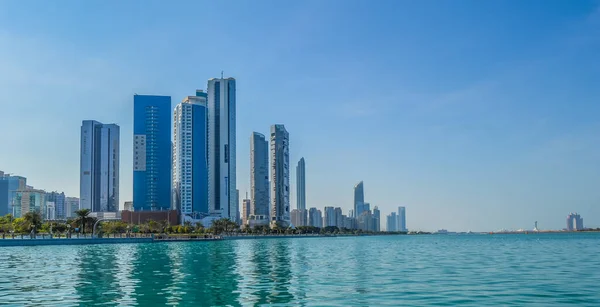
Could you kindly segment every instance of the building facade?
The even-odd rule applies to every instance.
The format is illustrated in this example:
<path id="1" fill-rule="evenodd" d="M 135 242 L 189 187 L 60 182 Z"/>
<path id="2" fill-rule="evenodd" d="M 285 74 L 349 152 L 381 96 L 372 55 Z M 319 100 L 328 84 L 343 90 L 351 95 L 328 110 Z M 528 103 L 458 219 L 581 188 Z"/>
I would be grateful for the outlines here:
<path id="1" fill-rule="evenodd" d="M 387 216 L 386 231 L 391 232 L 393 232 L 398 231 L 397 227 L 398 217 L 397 219 L 397 214 L 394 212 L 391 213 L 391 214 Z"/>
<path id="2" fill-rule="evenodd" d="M 362 181 L 361 180 L 354 188 L 354 217 L 356 218 L 360 217 L 362 213 L 364 210 L 364 185 Z"/>
<path id="3" fill-rule="evenodd" d="M 323 217 L 323 227 L 333 226 L 337 226 L 337 224 L 335 208 L 326 206 L 325 208 L 324 206 Z"/>
<path id="4" fill-rule="evenodd" d="M 236 187 L 236 82 L 234 78 L 220 79 L 213 78 L 208 81 L 208 174 L 208 183 L 209 211 L 211 215 L 219 216 L 233 220 L 237 220 Z"/>
<path id="5" fill-rule="evenodd" d="M 23 217 L 26 213 L 31 212 L 35 212 L 40 214 L 44 219 L 46 215 L 46 192 L 42 190 L 30 189 L 26 189 L 24 190 L 19 190 L 15 192 L 14 197 L 12 201 L 13 205 L 13 216 L 16 218 Z"/>
<path id="6" fill-rule="evenodd" d="M 119 205 L 119 175 L 120 153 L 120 129 L 118 125 L 114 124 L 103 124 L 99 122 L 91 120 L 82 121 L 81 132 L 80 175 L 80 189 L 81 207 L 96 212 L 117 212 Z"/>
<path id="7" fill-rule="evenodd" d="M 182 223 L 187 216 L 197 220 L 209 215 L 208 196 L 207 135 L 207 94 L 198 89 L 195 96 L 188 96 L 175 108 L 173 119 L 173 162 L 172 173 L 173 205 L 180 213 Z"/>
<path id="8" fill-rule="evenodd" d="M 569 231 L 573 231 L 577 230 L 577 231 L 585 229 L 584 228 L 583 223 L 583 219 L 579 214 L 575 213 L 570 213 L 567 217 L 566 222 L 567 220 L 567 225 L 566 229 Z"/>
<path id="9" fill-rule="evenodd" d="M 342 210 L 340 207 L 336 207 L 334 210 L 335 220 L 335 227 L 336 225 L 339 229 L 340 228 L 344 227 L 344 218 Z"/>
<path id="10" fill-rule="evenodd" d="M 67 217 L 66 204 L 66 198 L 64 192 L 59 193 L 54 191 L 55 192 L 50 192 L 46 194 L 46 199 L 48 203 L 52 202 L 54 207 L 54 218 L 51 219 L 66 219 Z"/>
<path id="11" fill-rule="evenodd" d="M 246 199 L 243 200 L 242 207 L 242 217 L 241 215 L 242 220 L 242 224 L 244 225 L 248 224 L 247 222 L 249 217 L 251 214 L 251 201 L 252 200 L 248 199 L 248 196 L 246 192 Z"/>
<path id="12" fill-rule="evenodd" d="M 377 206 L 375 206 L 373 210 L 374 224 L 375 222 L 374 231 L 380 232 L 381 230 L 380 224 L 381 218 L 381 213 Z"/>
<path id="13" fill-rule="evenodd" d="M 250 141 L 250 173 L 251 179 L 251 214 L 254 215 L 269 216 L 269 186 L 268 143 L 264 135 L 257 132 L 253 132 Z"/>
<path id="14" fill-rule="evenodd" d="M 401 206 L 399 208 L 398 206 L 398 211 L 396 227 L 397 231 L 406 232 L 408 231 L 406 225 L 406 211 L 405 207 Z"/>
<path id="15" fill-rule="evenodd" d="M 319 227 L 319 228 L 323 227 L 323 223 L 322 212 L 316 208 L 315 209 L 314 207 L 309 209 L 309 215 L 308 222 L 309 226 L 315 227 Z"/>
<path id="16" fill-rule="evenodd" d="M 171 96 L 134 95 L 134 149 L 133 184 L 133 204 L 135 211 L 156 211 L 169 210 L 171 206 L 171 170 L 172 166 L 171 119 Z"/>
<path id="17" fill-rule="evenodd" d="M 80 208 L 80 199 L 76 197 L 66 197 L 65 200 L 65 210 L 66 218 L 71 218 L 76 216 L 76 211 L 81 209 Z"/>
<path id="18" fill-rule="evenodd" d="M 270 140 L 271 144 L 271 205 L 271 222 L 272 226 L 276 224 L 282 227 L 287 227 L 290 220 L 290 200 L 289 177 L 289 135 L 284 126 L 285 125 L 273 125 L 271 128 L 271 136 Z"/>
<path id="19" fill-rule="evenodd" d="M 12 201 L 15 195 L 16 191 L 21 190 L 25 190 L 27 187 L 27 181 L 25 177 L 17 176 L 13 176 L 0 171 L 2 173 L 0 176 L 0 215 L 5 215 L 9 213 L 13 213 L 13 206 Z"/>
<path id="20" fill-rule="evenodd" d="M 297 196 L 296 205 L 298 210 L 306 210 L 306 196 L 305 173 L 305 161 L 303 157 L 299 161 L 296 168 L 296 192 Z"/>

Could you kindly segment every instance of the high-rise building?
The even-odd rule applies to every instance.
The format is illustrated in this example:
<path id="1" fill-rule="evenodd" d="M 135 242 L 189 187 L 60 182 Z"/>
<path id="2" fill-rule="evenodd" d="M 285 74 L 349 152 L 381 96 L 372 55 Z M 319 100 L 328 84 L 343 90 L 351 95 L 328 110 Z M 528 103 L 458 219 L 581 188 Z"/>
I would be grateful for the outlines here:
<path id="1" fill-rule="evenodd" d="M 12 200 L 13 206 L 13 215 L 15 218 L 22 217 L 28 212 L 37 212 L 45 219 L 46 205 L 46 192 L 42 190 L 30 189 L 23 190 L 17 190 L 14 195 L 14 199 Z"/>
<path id="2" fill-rule="evenodd" d="M 91 120 L 82 121 L 81 132 L 80 175 L 80 188 L 81 208 L 90 210 L 93 212 L 114 212 L 118 211 L 119 205 L 119 175 L 120 153 L 120 129 L 118 125 L 114 124 L 103 124 L 99 122 Z"/>
<path id="3" fill-rule="evenodd" d="M 342 228 L 344 225 L 344 219 L 343 215 L 342 210 L 340 207 L 336 207 L 335 209 L 334 207 L 335 225 L 336 227 Z"/>
<path id="4" fill-rule="evenodd" d="M 364 210 L 364 190 L 363 183 L 361 180 L 354 188 L 354 217 L 357 218 L 361 215 Z"/>
<path id="5" fill-rule="evenodd" d="M 286 227 L 290 220 L 289 213 L 290 194 L 289 185 L 289 135 L 284 126 L 285 125 L 271 125 L 271 162 L 271 214 L 271 225 L 277 224 L 282 227 Z"/>
<path id="6" fill-rule="evenodd" d="M 298 163 L 296 170 L 296 174 L 297 200 L 296 205 L 299 210 L 306 210 L 306 199 L 305 176 L 305 162 L 304 158 L 301 158 Z"/>
<path id="7" fill-rule="evenodd" d="M 323 226 L 322 221 L 322 215 L 321 211 L 314 207 L 309 209 L 309 220 L 308 222 L 309 226 L 322 228 L 321 227 Z"/>
<path id="8" fill-rule="evenodd" d="M 269 200 L 268 151 L 268 143 L 264 135 L 253 131 L 250 141 L 250 152 L 251 198 L 251 214 L 254 215 L 269 216 Z"/>
<path id="9" fill-rule="evenodd" d="M 365 202 L 363 205 L 363 212 L 365 211 L 369 211 L 371 210 L 370 205 L 370 203 Z"/>
<path id="10" fill-rule="evenodd" d="M 579 214 L 575 213 L 570 213 L 567 217 L 567 228 L 565 228 L 569 231 L 578 230 L 583 230 L 584 228 L 583 223 L 583 219 Z"/>
<path id="11" fill-rule="evenodd" d="M 46 203 L 46 207 L 45 211 L 43 215 L 43 218 L 49 220 L 55 220 L 56 218 L 56 207 L 54 202 L 48 201 Z"/>
<path id="12" fill-rule="evenodd" d="M 336 223 L 337 223 L 335 209 L 334 207 L 329 207 L 325 206 L 324 209 L 323 214 L 324 212 L 323 221 L 323 227 L 333 226 L 337 226 Z"/>
<path id="13" fill-rule="evenodd" d="M 181 215 L 182 224 L 186 217 L 201 219 L 209 214 L 208 197 L 207 135 L 207 94 L 198 89 L 195 96 L 188 96 L 175 108 L 173 122 L 174 128 L 172 181 L 173 197 L 172 203 Z"/>
<path id="14" fill-rule="evenodd" d="M 242 224 L 247 224 L 248 219 L 251 214 L 251 201 L 252 200 L 248 199 L 248 196 L 246 192 L 246 199 L 243 200 L 242 211 Z"/>
<path id="15" fill-rule="evenodd" d="M 66 217 L 68 218 L 75 217 L 76 215 L 76 211 L 80 209 L 80 202 L 79 198 L 73 197 L 66 197 L 65 202 L 65 209 Z"/>
<path id="16" fill-rule="evenodd" d="M 239 225 L 241 222 L 240 207 L 239 202 L 240 204 L 239 190 L 236 189 L 236 201 L 235 210 L 236 214 L 235 215 L 235 220 L 232 221 L 236 222 Z"/>
<path id="17" fill-rule="evenodd" d="M 234 78 L 220 79 L 213 78 L 208 81 L 208 166 L 209 210 L 212 215 L 219 216 L 233 220 L 237 220 L 236 187 L 236 83 Z"/>
<path id="18" fill-rule="evenodd" d="M 397 224 L 397 216 L 395 212 L 392 212 L 391 214 L 387 216 L 386 231 L 391 232 L 398 231 Z"/>
<path id="19" fill-rule="evenodd" d="M 8 197 L 9 197 L 9 184 L 8 180 L 3 180 L 4 175 L 3 173 L 1 178 L 0 176 L 0 216 L 3 216 L 7 214 L 12 211 L 9 211 L 11 206 L 10 205 L 11 202 Z"/>
<path id="20" fill-rule="evenodd" d="M 12 201 L 15 195 L 16 191 L 20 190 L 24 190 L 27 188 L 26 179 L 25 177 L 17 176 L 13 176 L 9 174 L 2 172 L 2 175 L 0 175 L 0 216 L 3 216 L 9 213 L 13 213 L 13 206 Z"/>
<path id="21" fill-rule="evenodd" d="M 381 214 L 379 208 L 378 210 L 378 206 L 375 206 L 373 212 L 373 216 L 375 220 L 375 222 L 374 231 L 380 232 L 379 231 L 381 230 L 380 226 Z"/>
<path id="22" fill-rule="evenodd" d="M 46 197 L 47 203 L 53 203 L 54 216 L 55 217 L 51 219 L 66 219 L 67 217 L 66 204 L 66 198 L 64 192 L 59 193 L 57 192 L 49 192 L 51 193 L 47 193 Z"/>
<path id="23" fill-rule="evenodd" d="M 169 210 L 171 206 L 171 177 L 172 159 L 171 124 L 171 96 L 134 95 L 134 141 L 133 204 L 135 211 L 150 211 Z"/>
<path id="24" fill-rule="evenodd" d="M 359 217 L 358 218 L 358 229 L 360 229 L 364 231 L 374 231 L 374 220 L 372 214 L 373 213 L 369 210 L 370 211 L 363 211 Z"/>
<path id="25" fill-rule="evenodd" d="M 293 209 L 290 214 L 290 223 L 295 227 L 302 226 L 301 223 L 301 214 L 300 210 L 296 209 Z"/>
<path id="26" fill-rule="evenodd" d="M 401 206 L 399 207 L 398 208 L 398 212 L 397 219 L 398 219 L 396 223 L 397 231 L 407 232 L 406 221 L 406 212 L 405 207 Z"/>

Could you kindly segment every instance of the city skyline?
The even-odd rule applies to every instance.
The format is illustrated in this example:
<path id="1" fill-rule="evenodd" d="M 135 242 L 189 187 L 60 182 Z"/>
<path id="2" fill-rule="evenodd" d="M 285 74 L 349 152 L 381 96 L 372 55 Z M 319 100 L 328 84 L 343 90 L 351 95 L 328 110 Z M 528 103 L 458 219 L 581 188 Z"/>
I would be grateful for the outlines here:
<path id="1" fill-rule="evenodd" d="M 77 197 L 79 190 L 79 130 L 83 118 L 121 126 L 120 204 L 133 200 L 133 139 L 133 110 L 130 98 L 136 93 L 150 93 L 174 97 L 168 110 L 171 116 L 175 103 L 222 71 L 239 79 L 237 130 L 244 137 L 255 131 L 264 131 L 271 123 L 284 123 L 293 134 L 290 162 L 305 157 L 310 164 L 310 178 L 307 182 L 307 207 L 341 206 L 345 211 L 353 206 L 352 186 L 363 179 L 368 187 L 368 201 L 385 215 L 403 205 L 409 210 L 409 228 L 472 230 L 517 229 L 531 226 L 536 219 L 544 228 L 563 229 L 567 212 L 579 212 L 589 227 L 600 226 L 598 143 L 598 72 L 595 64 L 599 6 L 591 1 L 555 2 L 540 6 L 529 2 L 472 2 L 465 10 L 444 2 L 433 8 L 421 4 L 386 1 L 375 7 L 359 2 L 308 3 L 297 11 L 291 2 L 273 6 L 256 3 L 260 15 L 250 16 L 248 3 L 211 3 L 204 6 L 184 1 L 170 7 L 86 3 L 79 6 L 64 4 L 58 11 L 49 3 L 38 3 L 40 12 L 33 12 L 17 2 L 0 4 L 0 43 L 8 47 L 0 51 L 5 90 L 0 93 L 2 144 L 12 149 L 0 152 L 0 169 L 27 177 L 31 185 Z M 242 192 L 250 190 L 247 136 L 237 141 L 237 188 Z M 203 10 L 208 18 L 193 22 L 162 15 L 183 10 Z M 296 206 L 295 174 L 290 175 L 292 208 Z M 232 26 L 207 31 L 216 20 Z M 313 20 L 309 27 L 298 24 L 308 16 Z M 168 42 L 150 50 L 145 47 L 158 41 Z M 263 23 L 247 25 L 242 21 L 264 19 Z M 27 124 L 13 114 L 28 114 Z M 91 17 L 98 21 L 93 25 L 81 23 Z M 189 42 L 187 50 L 172 47 Z M 205 42 L 212 42 L 216 48 L 205 48 Z M 202 70 L 188 69 L 193 65 L 202 65 Z M 127 13 L 140 8 L 140 15 Z M 532 9 L 539 14 L 529 19 Z M 357 34 L 363 41 L 357 45 Z"/>

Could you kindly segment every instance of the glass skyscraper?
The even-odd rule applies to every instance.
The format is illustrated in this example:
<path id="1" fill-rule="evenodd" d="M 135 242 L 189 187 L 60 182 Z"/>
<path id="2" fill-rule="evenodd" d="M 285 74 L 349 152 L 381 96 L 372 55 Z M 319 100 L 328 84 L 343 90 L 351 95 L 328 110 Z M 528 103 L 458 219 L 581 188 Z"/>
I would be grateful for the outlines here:
<path id="1" fill-rule="evenodd" d="M 211 215 L 229 218 L 233 221 L 238 220 L 237 214 L 238 208 L 236 190 L 236 82 L 234 78 L 219 79 L 213 78 L 208 81 L 208 163 L 208 196 L 209 210 Z"/>
<path id="2" fill-rule="evenodd" d="M 296 205 L 298 210 L 306 210 L 306 197 L 305 174 L 305 162 L 304 158 L 301 158 L 298 163 L 296 169 L 296 177 L 297 197 L 297 201 Z"/>
<path id="3" fill-rule="evenodd" d="M 173 174 L 173 205 L 180 211 L 183 222 L 185 216 L 189 216 L 197 220 L 208 215 L 208 181 L 207 158 L 207 94 L 198 89 L 195 96 L 188 96 L 175 108 L 174 113 Z"/>
<path id="4" fill-rule="evenodd" d="M 289 202 L 290 204 L 289 175 L 289 135 L 284 126 L 285 125 L 271 125 L 271 135 L 270 139 L 271 145 L 271 195 L 271 215 L 270 219 L 272 227 L 276 224 L 282 227 L 286 227 L 289 225 L 290 217 Z"/>
<path id="5" fill-rule="evenodd" d="M 133 177 L 133 205 L 135 211 L 148 211 L 167 210 L 171 208 L 171 158 L 172 154 L 171 145 L 171 96 L 134 95 L 134 144 L 133 152 L 134 156 Z"/>
<path id="6" fill-rule="evenodd" d="M 81 208 L 90 210 L 93 212 L 116 212 L 119 208 L 119 184 L 120 138 L 120 129 L 118 125 L 114 124 L 103 124 L 99 122 L 91 120 L 82 121 L 81 132 L 80 175 L 80 190 Z"/>
<path id="7" fill-rule="evenodd" d="M 269 216 L 269 198 L 268 153 L 268 143 L 264 135 L 253 131 L 250 142 L 250 161 L 251 183 L 251 207 L 250 214 L 257 215 Z"/>
<path id="8" fill-rule="evenodd" d="M 361 180 L 354 188 L 354 217 L 356 218 L 360 217 L 362 213 L 364 210 L 364 188 L 363 183 Z"/>

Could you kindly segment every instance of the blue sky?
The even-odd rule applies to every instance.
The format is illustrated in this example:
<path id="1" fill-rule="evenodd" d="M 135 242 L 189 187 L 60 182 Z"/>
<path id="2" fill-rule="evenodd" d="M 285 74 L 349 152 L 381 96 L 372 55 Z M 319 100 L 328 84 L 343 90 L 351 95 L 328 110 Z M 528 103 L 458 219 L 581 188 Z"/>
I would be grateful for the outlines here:
<path id="1" fill-rule="evenodd" d="M 307 201 L 309 206 L 342 206 L 345 212 L 352 207 L 353 185 L 364 180 L 366 199 L 386 215 L 400 205 L 406 206 L 409 229 L 485 230 L 531 228 L 536 219 L 542 228 L 563 228 L 568 212 L 579 211 L 587 226 L 600 226 L 600 1 L 374 1 L 206 1 L 0 1 L 0 170 L 26 176 L 31 185 L 48 190 L 60 190 L 76 197 L 79 193 L 79 138 L 81 119 L 92 119 L 121 125 L 121 203 L 132 198 L 132 118 L 134 93 L 172 96 L 173 106 L 222 72 L 237 79 L 238 144 L 238 186 L 242 196 L 249 187 L 249 138 L 252 131 L 267 133 L 271 124 L 284 123 L 290 133 L 292 163 L 305 156 L 307 168 Z M 290 180 L 295 187 L 295 166 Z"/>

